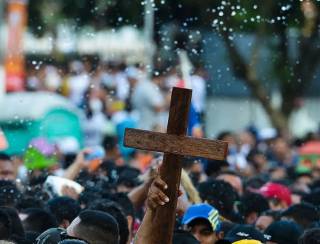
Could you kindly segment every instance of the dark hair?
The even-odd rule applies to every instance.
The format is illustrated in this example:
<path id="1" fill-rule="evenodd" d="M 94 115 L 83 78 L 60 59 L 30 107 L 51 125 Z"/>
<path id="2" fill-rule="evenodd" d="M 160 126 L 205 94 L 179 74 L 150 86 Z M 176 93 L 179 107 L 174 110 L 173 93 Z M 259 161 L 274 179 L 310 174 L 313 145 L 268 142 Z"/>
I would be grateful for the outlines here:
<path id="1" fill-rule="evenodd" d="M 118 242 L 121 244 L 126 244 L 128 240 L 129 236 L 129 232 L 128 223 L 125 215 L 122 211 L 120 206 L 114 202 L 107 200 L 98 200 L 93 203 L 89 208 L 93 210 L 97 210 L 102 211 L 109 214 L 115 218 L 118 224 L 119 228 L 120 241 Z"/>
<path id="2" fill-rule="evenodd" d="M 14 182 L 10 181 L 2 180 L 0 180 L 0 206 L 15 207 L 21 195 Z"/>
<path id="3" fill-rule="evenodd" d="M 0 240 L 5 240 L 10 238 L 11 234 L 12 226 L 12 222 L 11 224 L 10 218 L 6 212 L 4 210 L 0 209 Z"/>
<path id="4" fill-rule="evenodd" d="M 67 234 L 65 230 L 61 228 L 51 228 L 47 230 L 39 235 L 34 243 L 39 244 L 55 244 L 59 242 L 61 240 L 66 239 L 62 237 L 67 236 Z"/>
<path id="5" fill-rule="evenodd" d="M 222 140 L 226 137 L 229 136 L 233 136 L 233 133 L 230 131 L 223 131 L 219 133 L 217 137 L 218 140 Z"/>
<path id="6" fill-rule="evenodd" d="M 214 177 L 218 175 L 222 169 L 222 168 L 227 166 L 229 165 L 227 161 L 225 160 L 207 160 L 206 168 L 205 169 L 205 173 L 210 177 Z"/>
<path id="7" fill-rule="evenodd" d="M 236 224 L 232 222 L 226 221 L 222 221 L 220 225 L 220 229 L 219 232 L 223 232 L 224 237 Z"/>
<path id="8" fill-rule="evenodd" d="M 299 224 L 304 228 L 308 228 L 312 223 L 312 222 L 319 221 L 320 217 L 316 207 L 311 204 L 307 203 L 299 203 L 301 204 L 296 204 L 291 206 L 286 210 L 282 213 L 282 216 L 289 216 L 291 217 Z"/>
<path id="9" fill-rule="evenodd" d="M 26 219 L 22 221 L 25 231 L 34 231 L 40 233 L 44 232 L 45 231 L 50 228 L 53 228 L 58 226 L 57 222 L 54 216 L 50 213 L 42 209 L 34 208 L 28 208 L 30 209 L 26 209 L 23 213 L 27 215 Z"/>
<path id="10" fill-rule="evenodd" d="M 103 138 L 103 140 L 102 145 L 105 150 L 105 151 L 109 151 L 113 149 L 117 146 L 118 140 L 117 142 L 117 137 L 113 136 L 108 136 L 108 135 Z"/>
<path id="11" fill-rule="evenodd" d="M 180 230 L 175 232 L 174 232 L 173 236 L 173 240 L 172 244 L 200 244 L 200 243 L 191 233 L 184 231 Z"/>
<path id="12" fill-rule="evenodd" d="M 110 200 L 114 201 L 115 202 L 120 205 L 123 212 L 126 216 L 132 216 L 134 219 L 135 215 L 135 212 L 133 204 L 129 198 L 126 193 L 124 193 L 118 192 L 120 193 L 115 193 L 109 196 Z"/>
<path id="13" fill-rule="evenodd" d="M 11 161 L 11 159 L 9 155 L 5 153 L 1 152 L 0 153 L 0 161 Z"/>
<path id="14" fill-rule="evenodd" d="M 75 200 L 69 197 L 57 197 L 52 199 L 48 201 L 47 206 L 48 210 L 54 215 L 60 225 L 63 221 L 64 220 L 68 220 L 70 223 L 77 217 L 81 210 L 79 203 Z"/>
<path id="15" fill-rule="evenodd" d="M 111 244 L 118 244 L 119 234 L 119 229 L 118 224 L 114 217 L 109 214 L 105 213 L 101 211 L 91 210 L 85 210 L 79 214 L 80 222 L 74 229 L 75 235 L 79 238 L 83 239 L 91 243 L 102 244 L 106 243 Z"/>
<path id="16" fill-rule="evenodd" d="M 30 231 L 26 231 L 25 236 L 25 240 L 29 242 L 30 243 L 36 243 L 36 240 L 39 235 L 39 233 L 38 232 Z M 19 242 L 18 242 L 19 244 L 21 243 Z"/>
<path id="17" fill-rule="evenodd" d="M 117 167 L 118 176 L 117 185 L 124 185 L 127 187 L 133 188 L 134 187 L 140 184 L 138 177 L 139 176 L 141 172 L 137 169 L 129 166 L 120 166 L 122 167 Z"/>
<path id="18" fill-rule="evenodd" d="M 318 207 L 320 207 L 320 188 L 316 188 L 314 189 L 309 193 L 304 195 L 301 200 L 302 202 L 306 202 L 314 205 Z"/>
<path id="19" fill-rule="evenodd" d="M 9 217 L 12 224 L 11 234 L 13 239 L 20 238 L 24 238 L 25 233 L 20 219 L 18 213 L 16 209 L 7 207 L 1 207 L 0 210 L 4 211 Z"/>
<path id="20" fill-rule="evenodd" d="M 42 200 L 35 196 L 26 195 L 26 193 L 24 193 L 18 201 L 16 205 L 16 208 L 21 212 L 22 212 L 27 209 L 32 208 L 43 208 L 44 204 L 44 203 Z"/>
<path id="21" fill-rule="evenodd" d="M 244 185 L 245 191 L 248 191 L 248 189 L 257 189 L 261 188 L 264 184 L 268 182 L 268 179 L 265 178 L 267 177 L 259 176 L 260 175 L 249 178 L 244 181 Z"/>
<path id="22" fill-rule="evenodd" d="M 234 188 L 228 183 L 221 180 L 213 180 L 211 179 L 207 181 L 199 184 L 198 191 L 199 189 L 200 196 L 203 201 L 207 201 L 210 205 L 214 206 L 222 215 L 223 216 L 227 215 L 233 212 L 234 203 L 239 199 L 238 195 Z"/>
<path id="23" fill-rule="evenodd" d="M 281 212 L 280 211 L 272 210 L 267 210 L 260 214 L 260 216 L 268 216 L 273 218 L 275 220 L 273 221 L 277 221 L 280 220 L 281 216 Z"/>
<path id="24" fill-rule="evenodd" d="M 243 217 L 247 217 L 250 214 L 254 212 L 257 213 L 258 217 L 263 211 L 265 211 L 269 209 L 269 204 L 267 200 L 261 195 L 256 193 L 245 193 L 240 199 L 239 206 L 238 204 L 238 209 L 240 213 Z"/>
<path id="25" fill-rule="evenodd" d="M 296 223 L 297 222 L 280 220 L 281 221 L 276 221 L 270 224 L 265 231 L 265 234 L 270 236 L 271 237 L 270 241 L 277 243 L 286 244 L 297 244 L 300 236 L 303 232 L 302 228 Z"/>
<path id="26" fill-rule="evenodd" d="M 298 243 L 299 244 L 319 244 L 320 242 L 320 228 L 314 228 L 312 229 L 306 230 L 303 235 L 299 238 Z"/>

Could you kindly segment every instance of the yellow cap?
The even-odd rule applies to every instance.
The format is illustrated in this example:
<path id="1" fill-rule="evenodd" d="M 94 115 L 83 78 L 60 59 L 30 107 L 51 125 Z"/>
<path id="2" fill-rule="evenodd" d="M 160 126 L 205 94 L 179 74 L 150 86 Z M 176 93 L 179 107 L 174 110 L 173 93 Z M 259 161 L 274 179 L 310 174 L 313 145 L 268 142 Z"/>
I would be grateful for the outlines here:
<path id="1" fill-rule="evenodd" d="M 260 241 L 256 240 L 242 240 L 238 241 L 232 243 L 234 244 L 262 244 Z"/>

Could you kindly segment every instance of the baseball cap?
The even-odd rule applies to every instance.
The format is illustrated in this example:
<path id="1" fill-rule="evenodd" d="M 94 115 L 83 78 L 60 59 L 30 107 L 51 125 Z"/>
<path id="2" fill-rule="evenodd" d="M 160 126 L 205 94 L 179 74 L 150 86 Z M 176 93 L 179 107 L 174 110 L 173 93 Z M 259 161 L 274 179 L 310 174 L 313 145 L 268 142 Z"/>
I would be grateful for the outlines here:
<path id="1" fill-rule="evenodd" d="M 232 243 L 234 244 L 261 244 L 263 243 L 257 240 L 249 240 L 245 239 L 247 240 L 242 240 L 235 242 Z"/>
<path id="2" fill-rule="evenodd" d="M 74 237 L 68 235 L 65 229 L 59 228 L 51 228 L 44 232 L 36 238 L 36 244 L 87 244 L 89 243 L 84 240 Z"/>
<path id="3" fill-rule="evenodd" d="M 252 226 L 250 225 L 245 225 L 239 224 L 232 228 L 227 234 L 225 238 L 225 240 L 232 242 L 230 243 L 244 244 L 247 242 L 239 242 L 246 240 L 246 241 L 250 240 L 253 241 L 257 241 L 255 242 L 248 242 L 251 244 L 262 242 L 263 243 L 267 241 L 269 239 L 259 231 Z"/>
<path id="4" fill-rule="evenodd" d="M 202 204 L 196 204 L 189 207 L 185 213 L 182 219 L 182 224 L 186 224 L 187 226 L 192 221 L 199 218 L 206 219 L 209 221 L 213 229 L 213 231 L 218 231 L 220 228 L 219 212 L 215 208 L 210 205 L 205 203 L 200 203 Z"/>
<path id="5" fill-rule="evenodd" d="M 51 228 L 49 229 L 38 236 L 36 240 L 36 244 L 55 244 L 62 240 L 62 238 L 61 234 L 65 232 L 65 230 L 61 228 Z"/>
<path id="6" fill-rule="evenodd" d="M 266 229 L 265 234 L 269 236 L 270 236 L 270 241 L 277 242 L 275 243 L 288 244 L 297 243 L 298 240 L 300 236 L 303 232 L 302 228 L 296 223 L 292 221 L 288 221 L 283 220 L 274 222 Z"/>
<path id="7" fill-rule="evenodd" d="M 289 206 L 292 204 L 291 195 L 289 188 L 281 184 L 270 182 L 268 182 L 260 188 L 257 192 L 261 194 L 265 197 L 269 199 L 272 198 L 278 199 L 285 202 Z"/>

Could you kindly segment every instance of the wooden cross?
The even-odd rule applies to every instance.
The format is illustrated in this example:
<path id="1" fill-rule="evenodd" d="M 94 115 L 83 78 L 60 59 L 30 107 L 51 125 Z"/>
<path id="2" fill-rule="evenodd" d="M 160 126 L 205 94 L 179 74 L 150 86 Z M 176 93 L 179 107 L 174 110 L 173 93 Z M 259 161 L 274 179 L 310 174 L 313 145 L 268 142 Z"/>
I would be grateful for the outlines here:
<path id="1" fill-rule="evenodd" d="M 190 156 L 221 160 L 225 159 L 227 152 L 227 143 L 222 141 L 194 138 L 186 136 L 190 103 L 191 103 L 192 90 L 174 87 L 172 92 L 169 116 L 167 130 L 167 134 L 127 128 L 125 132 L 124 146 L 131 147 L 143 150 L 164 152 L 163 162 L 160 168 L 160 177 L 167 183 L 168 187 L 166 194 L 170 199 L 169 203 L 156 209 L 154 223 L 149 227 L 153 229 L 153 242 L 147 244 L 167 244 L 172 243 L 172 238 L 175 221 L 175 214 L 177 203 L 178 191 L 180 183 L 182 163 L 183 155 Z"/>

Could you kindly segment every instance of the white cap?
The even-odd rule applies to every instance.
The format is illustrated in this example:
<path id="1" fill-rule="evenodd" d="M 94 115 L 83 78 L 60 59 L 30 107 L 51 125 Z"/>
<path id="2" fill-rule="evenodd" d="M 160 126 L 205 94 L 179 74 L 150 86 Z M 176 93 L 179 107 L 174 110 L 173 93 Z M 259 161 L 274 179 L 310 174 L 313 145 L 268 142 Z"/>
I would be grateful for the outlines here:
<path id="1" fill-rule="evenodd" d="M 260 140 L 267 140 L 275 138 L 277 136 L 277 132 L 275 128 L 264 128 L 259 131 L 258 136 Z"/>

